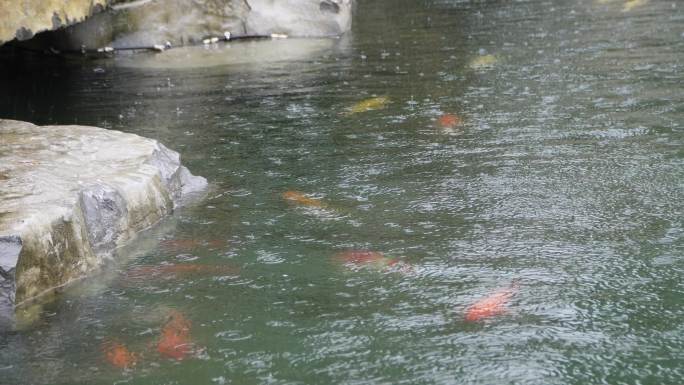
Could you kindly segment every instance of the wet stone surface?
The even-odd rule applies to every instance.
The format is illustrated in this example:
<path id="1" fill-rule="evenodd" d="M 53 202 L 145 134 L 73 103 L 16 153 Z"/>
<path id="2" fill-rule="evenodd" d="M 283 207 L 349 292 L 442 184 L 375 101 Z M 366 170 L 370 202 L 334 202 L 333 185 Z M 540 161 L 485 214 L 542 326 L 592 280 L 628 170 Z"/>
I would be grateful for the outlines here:
<path id="1" fill-rule="evenodd" d="M 180 163 L 179 155 L 155 141 L 137 136 L 93 127 L 75 126 L 49 126 L 41 127 L 18 121 L 0 120 L 0 173 L 5 176 L 2 185 L 0 229 L 0 278 L 3 282 L 2 300 L 20 303 L 78 278 L 97 267 L 119 247 L 131 239 L 137 232 L 153 225 L 179 205 L 184 197 L 207 186 L 204 178 L 192 176 Z"/>

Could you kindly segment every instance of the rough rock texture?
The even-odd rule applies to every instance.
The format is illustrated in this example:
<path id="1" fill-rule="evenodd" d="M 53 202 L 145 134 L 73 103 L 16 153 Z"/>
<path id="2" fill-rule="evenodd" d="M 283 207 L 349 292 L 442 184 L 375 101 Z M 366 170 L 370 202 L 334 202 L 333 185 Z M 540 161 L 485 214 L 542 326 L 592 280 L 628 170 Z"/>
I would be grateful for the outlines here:
<path id="1" fill-rule="evenodd" d="M 82 21 L 89 16 L 105 7 L 107 0 L 0 0 L 0 43 L 15 39 L 24 40 L 31 38 L 36 33 L 47 30 L 52 30 L 78 22 Z"/>
<path id="2" fill-rule="evenodd" d="M 255 34 L 267 34 L 276 33 L 302 37 L 313 37 L 336 36 L 346 32 L 351 28 L 352 0 L 248 0 L 251 9 L 247 16 L 245 28 L 248 33 Z"/>
<path id="3" fill-rule="evenodd" d="M 111 14 L 113 24 L 112 46 L 117 47 L 163 44 L 167 41 L 171 42 L 174 46 L 199 43 L 208 36 L 222 36 L 225 31 L 229 31 L 234 34 L 244 34 L 244 21 L 249 11 L 249 6 L 245 0 L 172 0 L 148 2 L 142 6 L 126 9 Z"/>
<path id="4" fill-rule="evenodd" d="M 73 50 L 81 47 L 94 48 L 109 46 L 117 48 L 147 46 L 169 42 L 174 46 L 199 43 L 208 36 L 222 36 L 226 30 L 238 35 L 244 33 L 244 24 L 249 8 L 245 0 L 144 0 L 131 3 L 117 3 L 112 9 L 94 15 L 86 21 L 47 36 L 41 36 L 41 43 L 60 50 Z"/>
<path id="5" fill-rule="evenodd" d="M 175 46 L 201 43 L 206 37 L 223 36 L 226 31 L 236 35 L 268 35 L 272 33 L 285 34 L 295 37 L 320 37 L 337 36 L 346 32 L 351 28 L 352 0 L 141 0 L 130 2 L 119 0 L 88 0 L 95 2 L 109 2 L 113 6 L 107 11 L 94 15 L 84 22 L 59 30 L 52 34 L 44 34 L 27 44 L 33 48 L 54 48 L 61 51 L 79 50 L 83 47 L 93 49 L 109 46 L 116 48 L 151 46 L 169 42 Z M 14 30 L 21 29 L 20 40 L 30 37 L 36 30 L 54 29 L 66 23 L 61 22 L 54 25 L 35 26 L 41 18 L 29 19 L 25 16 L 6 21 L 4 13 L 0 12 L 0 26 L 7 29 L 6 36 L 0 33 L 0 42 L 15 37 Z M 24 15 L 35 14 L 37 6 L 28 0 L 24 0 L 24 8 L 7 0 L 0 0 L 11 13 Z M 65 4 L 79 3 L 75 0 L 69 1 L 63 0 Z M 32 29 L 30 33 L 24 33 L 27 28 Z"/>
<path id="6" fill-rule="evenodd" d="M 0 119 L 0 314 L 5 307 L 23 302 L 81 277 L 100 265 L 138 232 L 155 224 L 191 193 L 206 188 L 206 179 L 192 175 L 180 163 L 179 154 L 152 140 L 129 134 L 92 127 L 76 126 L 36 126 L 29 123 Z"/>

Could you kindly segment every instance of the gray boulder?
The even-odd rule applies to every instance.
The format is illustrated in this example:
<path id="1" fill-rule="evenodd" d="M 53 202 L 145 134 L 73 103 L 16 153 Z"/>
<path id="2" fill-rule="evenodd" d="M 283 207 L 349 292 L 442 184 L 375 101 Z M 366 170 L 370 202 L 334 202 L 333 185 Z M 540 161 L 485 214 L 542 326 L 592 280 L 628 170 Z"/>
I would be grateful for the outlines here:
<path id="1" fill-rule="evenodd" d="M 116 250 L 134 238 L 138 232 L 154 225 L 193 195 L 205 189 L 207 185 L 205 178 L 194 176 L 181 164 L 179 155 L 156 141 L 129 134 L 92 127 L 76 126 L 56 126 L 40 127 L 29 123 L 9 120 L 0 120 L 0 193 L 0 324 L 5 310 L 60 287 L 84 276 L 115 256 Z"/>

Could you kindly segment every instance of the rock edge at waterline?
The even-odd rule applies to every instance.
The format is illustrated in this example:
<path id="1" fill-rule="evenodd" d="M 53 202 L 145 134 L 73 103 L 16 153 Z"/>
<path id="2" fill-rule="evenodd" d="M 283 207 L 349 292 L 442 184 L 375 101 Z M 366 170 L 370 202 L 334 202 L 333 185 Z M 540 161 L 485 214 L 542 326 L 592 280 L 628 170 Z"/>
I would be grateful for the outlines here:
<path id="1" fill-rule="evenodd" d="M 153 225 L 179 205 L 192 193 L 204 190 L 208 183 L 204 178 L 192 175 L 180 162 L 180 155 L 156 141 L 131 134 L 93 127 L 77 126 L 38 126 L 24 122 L 0 119 L 0 269 L 0 318 L 7 315 L 5 310 L 82 277 L 102 264 L 118 248 L 134 237 L 136 233 Z"/>

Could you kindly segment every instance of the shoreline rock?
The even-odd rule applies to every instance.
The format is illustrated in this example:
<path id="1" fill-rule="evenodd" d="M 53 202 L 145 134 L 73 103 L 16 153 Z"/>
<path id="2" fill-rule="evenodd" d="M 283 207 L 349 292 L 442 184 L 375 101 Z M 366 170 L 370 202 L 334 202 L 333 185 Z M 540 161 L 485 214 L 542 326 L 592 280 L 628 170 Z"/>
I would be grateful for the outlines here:
<path id="1" fill-rule="evenodd" d="M 25 40 L 32 38 L 37 33 L 48 30 L 54 30 L 83 21 L 90 16 L 103 10 L 108 5 L 108 0 L 26 0 L 20 1 L 0 0 L 0 8 L 3 12 L 0 16 L 0 44 L 14 39 Z"/>
<path id="2" fill-rule="evenodd" d="M 180 155 L 156 141 L 131 134 L 93 127 L 77 126 L 37 126 L 24 122 L 0 119 L 0 260 L 0 313 L 83 277 L 114 256 L 115 250 L 134 238 L 137 233 L 154 225 L 197 192 L 203 191 L 208 184 L 204 178 L 192 175 L 180 162 Z"/>

